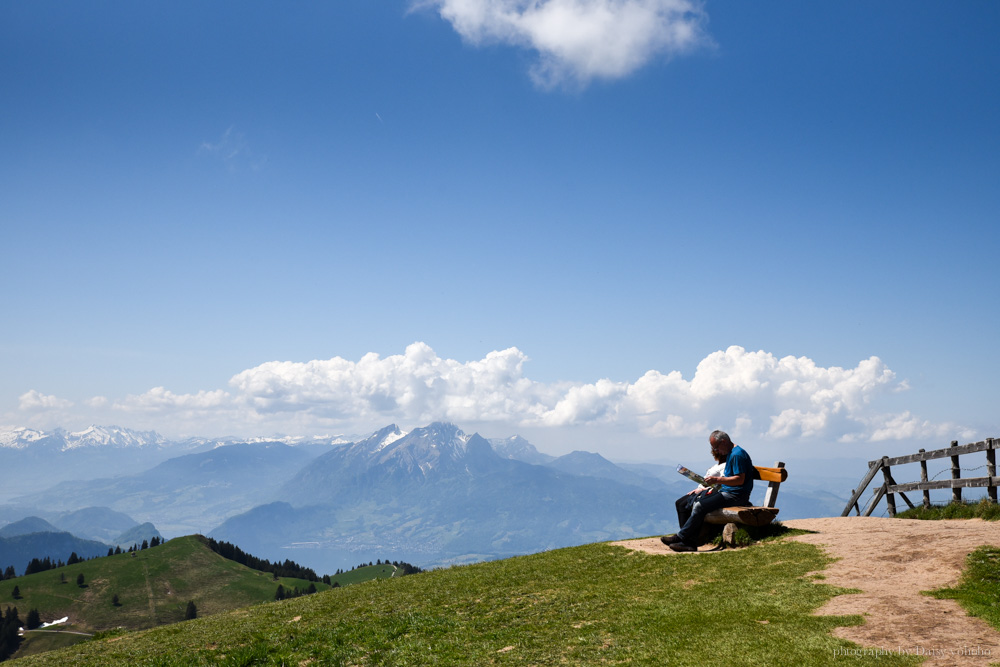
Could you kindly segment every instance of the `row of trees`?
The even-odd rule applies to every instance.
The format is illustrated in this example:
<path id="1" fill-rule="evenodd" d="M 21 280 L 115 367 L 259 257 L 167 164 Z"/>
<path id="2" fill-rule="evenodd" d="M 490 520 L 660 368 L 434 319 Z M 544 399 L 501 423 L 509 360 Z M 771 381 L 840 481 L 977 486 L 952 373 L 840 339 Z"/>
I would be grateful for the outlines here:
<path id="1" fill-rule="evenodd" d="M 43 558 L 33 558 L 28 564 L 22 576 L 24 576 L 86 561 L 87 559 L 79 556 L 73 551 L 67 561 L 53 560 L 47 556 Z M 160 537 L 153 537 L 150 541 L 144 540 L 141 545 L 135 544 L 124 552 L 120 546 L 113 548 L 109 547 L 107 556 L 136 552 L 157 546 L 165 542 Z M 14 579 L 18 576 L 13 565 L 9 565 L 3 571 L 0 580 Z"/>
<path id="2" fill-rule="evenodd" d="M 124 553 L 132 553 L 158 546 L 166 541 L 158 537 L 154 536 L 151 540 L 143 540 L 140 546 L 138 543 L 133 544 L 126 552 L 121 549 L 120 545 L 114 548 L 109 548 L 107 556 L 117 555 Z"/>
<path id="3" fill-rule="evenodd" d="M 253 556 L 243 551 L 238 547 L 230 543 L 217 541 L 213 538 L 206 538 L 206 542 L 211 549 L 223 557 L 237 562 L 257 571 L 272 573 L 276 579 L 280 577 L 298 578 L 313 582 L 320 580 L 314 570 L 308 568 L 286 559 L 283 563 L 273 562 Z"/>
<path id="4" fill-rule="evenodd" d="M 424 571 L 417 566 L 401 561 L 383 561 L 380 559 L 373 564 L 370 560 L 368 563 L 362 563 L 356 566 L 352 567 L 350 571 L 366 567 L 371 567 L 374 565 L 392 565 L 402 571 L 401 575 L 414 574 Z M 338 568 L 334 576 L 342 575 L 345 571 Z M 329 574 L 324 579 L 324 583 L 328 583 Z"/>

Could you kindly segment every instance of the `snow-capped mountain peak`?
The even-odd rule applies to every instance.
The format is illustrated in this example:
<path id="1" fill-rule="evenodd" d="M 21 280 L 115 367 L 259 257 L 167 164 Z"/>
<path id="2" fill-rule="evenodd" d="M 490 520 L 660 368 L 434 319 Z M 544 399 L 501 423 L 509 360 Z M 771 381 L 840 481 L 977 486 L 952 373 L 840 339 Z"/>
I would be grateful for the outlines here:
<path id="1" fill-rule="evenodd" d="M 99 426 L 93 425 L 81 431 L 68 432 L 62 429 L 55 429 L 51 431 L 44 431 L 21 427 L 16 427 L 0 429 L 0 447 L 15 449 L 25 449 L 35 446 L 51 447 L 65 451 L 88 447 L 131 448 L 160 447 L 168 442 L 164 437 L 153 431 L 142 432 L 116 426 Z"/>
<path id="2" fill-rule="evenodd" d="M 66 442 L 64 449 L 71 449 L 94 446 L 123 448 L 132 447 L 158 446 L 168 442 L 164 438 L 154 431 L 141 432 L 116 426 L 99 426 L 93 425 L 82 431 L 66 433 L 64 437 Z"/>
<path id="3" fill-rule="evenodd" d="M 0 429 L 0 447 L 4 447 L 16 449 L 23 449 L 27 447 L 32 443 L 44 438 L 48 435 L 44 432 L 24 427 L 5 427 Z"/>

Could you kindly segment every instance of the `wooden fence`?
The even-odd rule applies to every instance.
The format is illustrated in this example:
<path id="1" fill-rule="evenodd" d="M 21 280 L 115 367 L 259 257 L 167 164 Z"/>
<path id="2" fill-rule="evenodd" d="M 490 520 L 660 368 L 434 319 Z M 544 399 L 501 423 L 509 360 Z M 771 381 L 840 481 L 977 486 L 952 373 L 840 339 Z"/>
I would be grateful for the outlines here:
<path id="1" fill-rule="evenodd" d="M 859 515 L 869 516 L 884 496 L 887 502 L 889 516 L 896 516 L 895 494 L 899 495 L 911 509 L 916 507 L 904 493 L 922 490 L 924 507 L 930 507 L 930 490 L 941 489 L 952 489 L 952 502 L 962 502 L 961 488 L 987 487 L 989 498 L 997 503 L 997 487 L 1000 483 L 996 470 L 996 449 L 1000 447 L 1000 439 L 991 439 L 959 446 L 957 441 L 952 441 L 949 448 L 930 451 L 920 449 L 918 453 L 899 457 L 885 457 L 869 463 L 870 468 L 851 497 L 841 516 L 848 516 L 853 508 Z M 958 457 L 985 451 L 986 464 L 977 468 L 986 467 L 987 476 L 962 478 Z M 921 481 L 900 484 L 893 477 L 891 467 L 920 462 Z M 951 478 L 937 481 L 928 480 L 927 460 L 951 458 Z M 880 470 L 883 476 L 883 483 L 876 491 L 862 513 L 858 502 Z"/>

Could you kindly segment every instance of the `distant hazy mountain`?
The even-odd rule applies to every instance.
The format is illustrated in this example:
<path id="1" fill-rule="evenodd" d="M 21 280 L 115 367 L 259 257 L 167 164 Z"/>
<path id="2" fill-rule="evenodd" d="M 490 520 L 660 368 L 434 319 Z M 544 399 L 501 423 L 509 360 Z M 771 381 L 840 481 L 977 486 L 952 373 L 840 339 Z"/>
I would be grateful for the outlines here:
<path id="1" fill-rule="evenodd" d="M 63 451 L 81 448 L 95 447 L 124 448 L 153 448 L 168 444 L 167 440 L 153 431 L 141 432 L 115 426 L 91 426 L 83 431 L 70 432 L 60 429 L 48 432 L 21 427 L 0 431 L 0 448 L 22 450 L 30 448 L 58 449 Z"/>
<path id="2" fill-rule="evenodd" d="M 0 537 L 0 570 L 5 570 L 7 566 L 13 566 L 17 575 L 23 574 L 28 563 L 34 558 L 43 559 L 47 557 L 55 561 L 67 561 L 73 552 L 83 559 L 107 555 L 108 545 L 100 542 L 84 540 L 65 532 L 36 532 L 8 537 Z"/>
<path id="3" fill-rule="evenodd" d="M 517 460 L 533 464 L 544 464 L 552 461 L 555 457 L 539 452 L 532 444 L 522 437 L 517 435 L 504 439 L 488 439 L 495 452 L 502 458 Z"/>
<path id="4" fill-rule="evenodd" d="M 17 504 L 67 512 L 81 507 L 102 506 L 124 513 L 138 522 L 151 522 L 172 535 L 204 533 L 228 517 L 271 499 L 281 484 L 313 458 L 315 450 L 271 442 L 221 446 L 204 452 L 182 455 L 163 462 L 144 472 L 113 478 L 100 478 L 87 481 L 66 481 L 45 490 L 16 498 Z"/>
<path id="5" fill-rule="evenodd" d="M 624 484 L 632 485 L 656 492 L 666 491 L 666 484 L 656 477 L 626 470 L 614 464 L 598 454 L 581 451 L 575 451 L 545 463 L 546 466 L 572 474 L 608 479 Z"/>
<path id="6" fill-rule="evenodd" d="M 136 475 L 170 459 L 187 454 L 206 452 L 228 445 L 247 444 L 255 445 L 278 444 L 294 447 L 296 451 L 314 456 L 346 442 L 344 436 L 253 438 L 226 437 L 220 438 L 191 438 L 181 441 L 171 441 L 152 431 L 137 431 L 116 426 L 92 426 L 81 431 L 72 432 L 61 429 L 42 431 L 21 427 L 0 430 L 0 469 L 4 474 L 4 483 L 0 485 L 0 502 L 8 502 L 19 496 L 32 495 L 59 482 Z"/>
<path id="7" fill-rule="evenodd" d="M 92 426 L 82 431 L 70 432 L 60 429 L 41 431 L 24 428 L 0 430 L 0 468 L 4 473 L 4 482 L 0 487 L 0 502 L 8 501 L 16 496 L 38 491 L 41 485 L 50 486 L 61 481 L 137 473 L 173 456 L 188 452 L 199 444 L 172 443 L 154 432 L 141 432 L 114 426 L 103 427 Z"/>
<path id="8" fill-rule="evenodd" d="M 126 550 L 135 545 L 141 545 L 144 541 L 149 542 L 154 537 L 162 539 L 163 537 L 152 523 L 147 522 L 140 525 L 134 526 L 120 535 L 114 540 L 113 544 Z"/>
<path id="9" fill-rule="evenodd" d="M 35 533 L 52 532 L 61 532 L 59 529 L 47 521 L 37 516 L 30 516 L 20 520 L 6 525 L 0 528 L 0 537 L 7 538 Z"/>
<path id="10" fill-rule="evenodd" d="M 139 525 L 134 519 L 126 514 L 118 512 L 106 507 L 89 507 L 74 511 L 63 512 L 50 521 L 61 530 L 69 532 L 78 537 L 91 540 L 95 540 L 110 544 L 116 544 L 116 539 L 124 532 Z"/>
<path id="11" fill-rule="evenodd" d="M 673 520 L 673 504 L 640 487 L 600 477 L 576 475 L 499 456 L 488 441 L 478 435 L 467 435 L 452 424 L 437 423 L 405 433 L 393 425 L 362 441 L 339 447 L 309 462 L 276 493 L 276 501 L 227 520 L 210 534 L 217 539 L 229 541 L 257 554 L 282 555 L 325 571 L 375 557 L 396 557 L 422 565 L 489 559 L 576 544 L 666 531 Z"/>

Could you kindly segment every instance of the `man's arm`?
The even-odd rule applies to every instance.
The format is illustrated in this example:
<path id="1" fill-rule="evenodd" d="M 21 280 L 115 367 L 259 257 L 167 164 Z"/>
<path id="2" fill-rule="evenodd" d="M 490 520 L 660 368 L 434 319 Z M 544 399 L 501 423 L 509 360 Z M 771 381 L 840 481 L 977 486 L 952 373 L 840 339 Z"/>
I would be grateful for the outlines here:
<path id="1" fill-rule="evenodd" d="M 710 476 L 705 478 L 706 482 L 713 484 L 720 484 L 728 486 L 740 486 L 744 483 L 745 477 L 745 473 L 741 473 L 739 474 L 726 477 L 720 476 Z"/>

